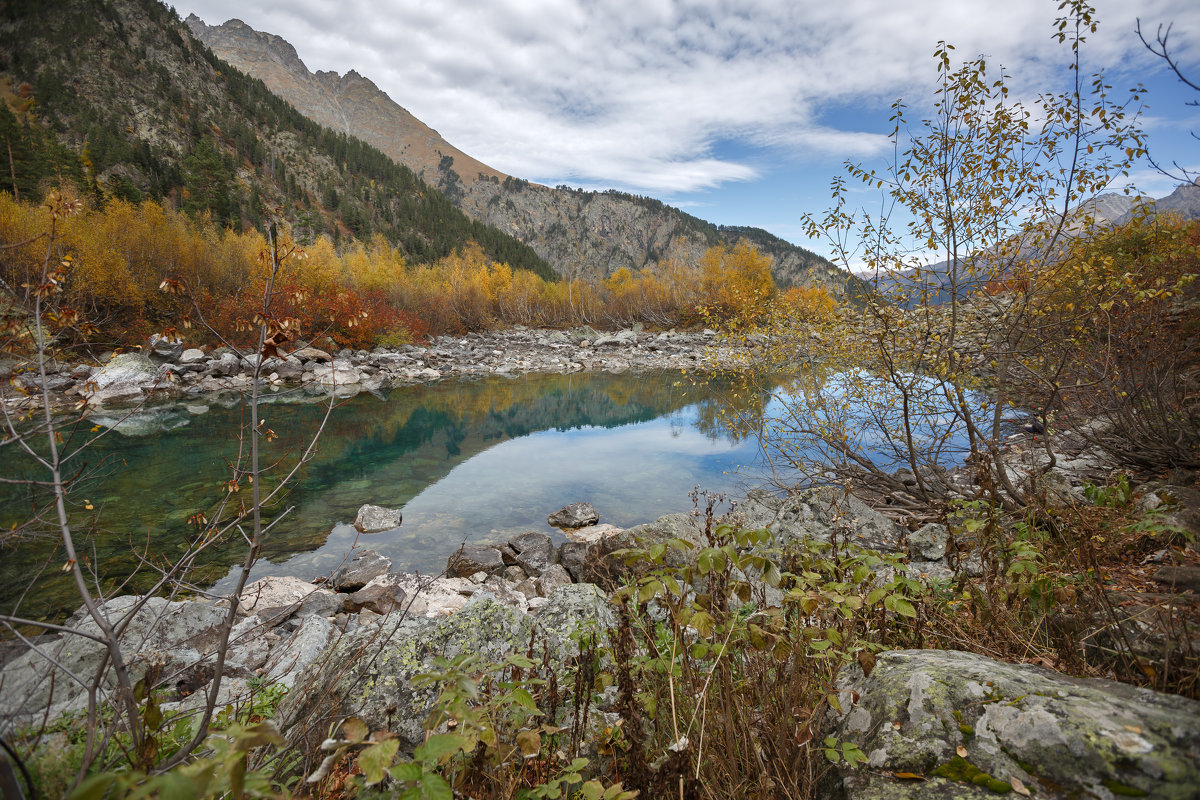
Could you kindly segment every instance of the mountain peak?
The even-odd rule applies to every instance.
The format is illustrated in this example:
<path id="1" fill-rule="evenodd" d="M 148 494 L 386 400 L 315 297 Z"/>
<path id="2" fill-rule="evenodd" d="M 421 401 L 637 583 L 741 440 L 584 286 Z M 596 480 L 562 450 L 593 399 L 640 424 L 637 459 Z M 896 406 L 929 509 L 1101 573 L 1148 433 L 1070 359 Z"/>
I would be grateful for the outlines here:
<path id="1" fill-rule="evenodd" d="M 230 22 L 216 28 L 188 21 L 193 33 L 219 57 L 260 80 L 312 120 L 368 142 L 433 185 L 469 216 L 494 226 L 529 245 L 561 275 L 602 277 L 624 267 L 636 270 L 667 258 L 697 260 L 707 247 L 747 239 L 773 259 L 776 279 L 784 285 L 821 283 L 841 295 L 848 277 L 825 259 L 756 229 L 722 229 L 656 201 L 615 192 L 562 191 L 508 176 L 457 149 L 353 68 L 341 76 L 332 71 L 309 72 L 291 45 L 279 37 Z M 277 57 L 285 47 L 291 58 Z"/>
<path id="2" fill-rule="evenodd" d="M 241 70 L 262 80 L 276 93 L 314 121 L 340 131 L 353 134 L 371 143 L 400 164 L 407 166 L 430 183 L 438 183 L 444 156 L 451 157 L 460 179 L 468 185 L 482 177 L 504 180 L 507 176 L 460 151 L 394 101 L 371 81 L 352 68 L 342 75 L 335 71 L 310 72 L 291 43 L 274 34 L 259 31 L 235 19 L 218 26 L 208 26 L 191 14 L 186 21 L 194 36 L 221 58 Z"/>

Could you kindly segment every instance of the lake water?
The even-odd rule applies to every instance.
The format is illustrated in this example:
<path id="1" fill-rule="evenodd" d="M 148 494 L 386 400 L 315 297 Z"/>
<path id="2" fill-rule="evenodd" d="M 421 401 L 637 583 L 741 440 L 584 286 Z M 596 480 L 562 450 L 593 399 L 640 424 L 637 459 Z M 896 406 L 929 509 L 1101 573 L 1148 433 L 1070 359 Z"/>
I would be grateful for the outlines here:
<path id="1" fill-rule="evenodd" d="M 674 371 L 657 373 L 548 375 L 443 382 L 394 390 L 385 397 L 361 394 L 336 408 L 298 482 L 270 516 L 291 508 L 273 527 L 254 577 L 279 574 L 312 578 L 337 568 L 356 541 L 392 558 L 395 570 L 440 572 L 449 554 L 464 542 L 503 541 L 528 529 L 554 533 L 545 516 L 574 501 L 591 501 L 605 522 L 625 527 L 693 508 L 688 495 L 693 487 L 738 493 L 763 481 L 757 439 L 732 435 L 722 420 L 762 405 L 763 395 L 733 391 L 732 379 L 719 376 L 698 380 Z M 140 556 L 158 566 L 179 556 L 196 531 L 188 520 L 198 511 L 212 517 L 239 450 L 238 430 L 247 412 L 239 402 L 207 400 L 147 409 L 89 447 L 69 467 L 80 475 L 69 493 L 78 548 L 107 590 L 126 580 L 121 592 L 133 592 L 152 581 L 152 565 L 134 571 Z M 0 608 L 12 612 L 20 596 L 21 617 L 60 616 L 78 606 L 52 532 L 39 539 L 10 540 L 0 553 Z M 278 437 L 265 444 L 264 462 L 291 462 L 317 430 L 325 408 L 292 395 L 272 398 L 261 414 Z M 246 545 L 235 535 L 199 562 L 191 578 L 199 585 L 228 586 L 231 567 L 242 559 Z M 386 533 L 358 535 L 349 524 L 364 502 L 404 509 L 404 525 Z M 29 519 L 37 499 L 9 486 L 0 497 L 0 522 L 6 530 Z M 0 457 L 0 475 L 40 477 L 10 446 Z M 117 420 L 116 415 L 100 414 L 65 439 L 67 450 Z M 250 502 L 245 483 L 232 500 Z"/>

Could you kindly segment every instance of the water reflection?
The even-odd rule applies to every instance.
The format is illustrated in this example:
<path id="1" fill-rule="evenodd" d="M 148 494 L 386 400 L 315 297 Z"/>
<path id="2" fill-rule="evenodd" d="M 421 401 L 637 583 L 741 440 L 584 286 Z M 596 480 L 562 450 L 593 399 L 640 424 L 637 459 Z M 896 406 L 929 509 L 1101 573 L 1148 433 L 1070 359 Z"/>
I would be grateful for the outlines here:
<path id="1" fill-rule="evenodd" d="M 718 491 L 744 489 L 744 468 L 756 464 L 757 447 L 729 429 L 728 420 L 760 418 L 765 392 L 740 392 L 731 378 L 692 380 L 676 372 L 615 375 L 534 376 L 440 383 L 394 391 L 386 398 L 360 394 L 334 411 L 314 459 L 303 467 L 299 483 L 269 514 L 294 509 L 273 527 L 257 574 L 318 575 L 338 565 L 357 534 L 347 524 L 364 502 L 405 509 L 402 528 L 370 537 L 370 545 L 392 558 L 397 568 L 437 571 L 459 542 L 501 539 L 526 530 L 547 530 L 546 515 L 569 502 L 590 500 L 608 522 L 625 526 L 691 507 L 688 492 L 696 484 Z M 158 565 L 178 557 L 193 534 L 187 518 L 215 507 L 238 449 L 237 433 L 246 413 L 240 403 L 226 400 L 151 408 L 123 422 L 110 413 L 87 422 L 119 427 L 83 453 L 71 498 L 82 547 L 106 588 L 130 577 L 139 550 Z M 33 590 L 21 602 L 22 616 L 59 615 L 77 605 L 52 535 L 6 544 L 0 564 L 0 607 L 10 611 L 38 571 Z M 266 424 L 279 435 L 267 445 L 266 459 L 294 459 L 321 422 L 323 407 L 280 395 L 265 410 Z M 199 584 L 225 583 L 231 565 L 241 561 L 245 545 L 235 537 L 198 564 L 194 578 Z M 10 486 L 0 496 L 0 523 L 7 527 L 26 522 L 38 499 Z M 0 455 L 0 475 L 36 475 L 29 460 L 10 449 Z M 135 591 L 153 578 L 145 567 L 122 591 Z M 67 440 L 67 448 L 89 434 L 85 427 Z"/>

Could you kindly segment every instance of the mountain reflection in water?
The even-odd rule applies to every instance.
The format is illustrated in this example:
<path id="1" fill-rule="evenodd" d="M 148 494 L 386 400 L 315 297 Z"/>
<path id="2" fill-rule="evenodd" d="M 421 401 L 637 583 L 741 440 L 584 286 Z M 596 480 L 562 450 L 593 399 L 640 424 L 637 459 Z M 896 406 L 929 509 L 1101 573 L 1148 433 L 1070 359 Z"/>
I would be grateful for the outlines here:
<path id="1" fill-rule="evenodd" d="M 718 376 L 698 381 L 676 372 L 653 373 L 546 375 L 444 382 L 393 390 L 386 399 L 364 394 L 343 403 L 331 415 L 315 456 L 302 470 L 300 480 L 268 516 L 293 508 L 272 529 L 255 576 L 291 574 L 306 578 L 325 574 L 340 564 L 356 538 L 391 558 L 396 570 L 440 571 L 449 553 L 463 542 L 503 540 L 528 529 L 549 532 L 546 515 L 575 500 L 593 502 L 605 521 L 624 527 L 692 508 L 688 493 L 696 485 L 715 491 L 737 491 L 758 461 L 757 445 L 728 432 L 723 421 L 762 402 L 762 394 L 738 392 L 740 408 L 730 408 L 732 379 Z M 244 410 L 237 402 L 193 401 L 143 410 L 87 450 L 88 471 L 70 491 L 77 542 L 108 588 L 128 578 L 125 594 L 150 584 L 154 577 L 146 567 L 132 577 L 140 550 L 158 565 L 177 559 L 195 532 L 187 518 L 212 509 L 223 494 Z M 71 585 L 58 569 L 63 558 L 53 534 L 7 543 L 0 561 L 0 608 L 10 612 L 35 573 L 42 572 L 20 606 L 20 616 L 61 616 L 79 605 Z M 260 413 L 279 437 L 265 446 L 264 462 L 293 459 L 316 430 L 325 411 L 321 404 L 274 401 Z M 194 584 L 228 586 L 231 567 L 242 560 L 246 545 L 236 536 L 208 554 L 191 576 Z M 404 525 L 392 531 L 361 537 L 348 525 L 364 502 L 404 509 Z M 0 498 L 0 525 L 25 523 L 38 500 L 25 489 L 6 487 Z M 16 452 L 4 452 L 0 475 L 39 477 Z M 91 418 L 73 439 L 79 442 L 92 424 L 114 425 L 120 416 L 108 413 Z"/>

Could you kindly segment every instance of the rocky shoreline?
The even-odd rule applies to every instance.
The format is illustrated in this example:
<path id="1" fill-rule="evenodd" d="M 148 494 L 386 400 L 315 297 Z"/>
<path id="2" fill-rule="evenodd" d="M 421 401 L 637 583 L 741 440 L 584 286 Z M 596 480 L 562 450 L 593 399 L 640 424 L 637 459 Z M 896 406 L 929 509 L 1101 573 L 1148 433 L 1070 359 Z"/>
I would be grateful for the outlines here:
<path id="1" fill-rule="evenodd" d="M 249 390 L 257 370 L 261 389 L 275 393 L 297 388 L 311 395 L 337 394 L 338 398 L 452 377 L 593 371 L 619 372 L 664 369 L 701 370 L 734 369 L 743 363 L 744 345 L 719 339 L 714 330 L 649 332 L 639 326 L 605 334 L 586 326 L 568 330 L 538 329 L 516 326 L 504 330 L 434 338 L 425 346 L 408 345 L 392 349 L 330 351 L 303 343 L 288 353 L 265 358 L 240 356 L 228 348 L 189 348 L 181 341 L 155 336 L 139 351 L 109 354 L 96 365 L 49 362 L 44 383 L 36 372 L 26 369 L 10 376 L 21 393 L 4 397 L 10 407 L 22 408 L 40 405 L 43 386 L 50 393 L 52 405 L 66 406 L 83 400 L 92 407 L 135 404 L 151 396 L 186 398 Z"/>
<path id="2" fill-rule="evenodd" d="M 533 637 L 546 644 L 553 664 L 564 664 L 578 630 L 615 630 L 618 612 L 601 588 L 630 569 L 613 551 L 680 541 L 707 547 L 704 522 L 699 514 L 673 514 L 626 530 L 604 524 L 589 503 L 576 503 L 550 515 L 547 522 L 563 531 L 568 541 L 556 546 L 547 534 L 529 531 L 504 543 L 466 545 L 449 555 L 444 573 L 431 577 L 391 572 L 391 562 L 371 549 L 355 549 L 333 573 L 307 580 L 291 577 L 263 577 L 243 591 L 217 698 L 217 708 L 253 703 L 265 686 L 289 689 L 275 716 L 294 747 L 316 746 L 309 735 L 350 714 L 397 735 L 405 752 L 422 743 L 433 691 L 414 687 L 413 678 L 432 668 L 434 658 L 473 652 L 493 661 L 524 652 Z M 873 670 L 846 669 L 837 685 L 845 701 L 843 713 L 831 715 L 826 733 L 857 743 L 870 760 L 866 769 L 835 769 L 828 787 L 832 798 L 916 797 L 937 787 L 945 797 L 990 796 L 965 790 L 961 776 L 929 774 L 925 785 L 887 777 L 888 773 L 924 773 L 932 763 L 954 764 L 955 751 L 971 750 L 970 767 L 997 786 L 1014 779 L 1043 787 L 1042 797 L 1114 796 L 1113 785 L 1157 797 L 1185 797 L 1200 784 L 1200 703 L 1104 680 L 1078 680 L 1036 666 L 1001 662 L 971 653 L 898 650 L 881 654 Z M 946 527 L 933 523 L 909 530 L 853 495 L 828 486 L 782 497 L 754 489 L 725 518 L 736 527 L 770 530 L 774 547 L 836 540 L 898 559 L 908 577 L 925 582 L 959 574 L 979 575 L 979 565 L 960 561 Z M 114 622 L 140 605 L 123 634 L 135 680 L 152 674 L 168 692 L 163 713 L 192 713 L 203 706 L 214 674 L 215 652 L 228 601 L 125 597 L 110 599 L 102 610 Z M 44 656 L 29 651 L 4 665 L 0 715 L 4 730 L 85 707 L 83 689 L 45 666 Z M 38 647 L 75 675 L 91 675 L 105 657 L 102 643 L 62 632 L 38 638 Z M 1176 506 L 1174 523 L 1200 530 L 1187 488 L 1151 485 L 1141 494 L 1140 504 Z M 367 530 L 400 526 L 400 512 L 366 505 L 357 524 Z M 597 699 L 598 724 L 615 724 L 615 696 Z M 79 611 L 66 624 L 93 636 L 99 629 Z M 1062 491 L 1078 492 L 1079 476 L 1069 469 L 1060 475 Z M 684 564 L 692 550 L 671 550 L 668 558 Z"/>
<path id="3" fill-rule="evenodd" d="M 215 705 L 253 704 L 267 686 L 288 690 L 275 716 L 294 748 L 314 748 L 311 734 L 350 714 L 398 735 L 405 753 L 422 742 L 433 691 L 415 688 L 413 678 L 431 669 L 435 658 L 473 652 L 490 661 L 525 652 L 533 638 L 545 644 L 553 665 L 563 665 L 581 628 L 605 633 L 617 627 L 617 610 L 600 587 L 629 570 L 613 551 L 680 541 L 705 546 L 704 522 L 696 514 L 673 514 L 625 530 L 603 524 L 594 507 L 579 502 L 547 517 L 568 539 L 557 546 L 546 533 L 526 532 L 503 543 L 466 545 L 449 555 L 443 574 L 430 576 L 391 572 L 391 562 L 370 549 L 355 549 L 337 570 L 310 580 L 267 576 L 243 591 Z M 847 668 L 838 681 L 844 711 L 830 715 L 822 732 L 859 746 L 869 759 L 865 769 L 836 768 L 828 776 L 827 796 L 840 798 L 921 797 L 983 798 L 1017 784 L 1039 787 L 1038 797 L 1117 796 L 1189 797 L 1200 788 L 1200 703 L 1108 681 L 1075 679 L 1033 665 L 1005 663 L 970 653 L 931 650 L 882 652 L 873 669 Z M 713 334 L 516 330 L 436 339 L 426 348 L 328 353 L 308 346 L 262 363 L 261 380 L 268 391 L 298 390 L 351 394 L 455 376 L 596 370 L 736 368 L 742 354 Z M 846 541 L 899 561 L 897 569 L 921 583 L 982 573 L 977 556 L 961 556 L 947 528 L 878 509 L 841 489 L 822 488 L 782 497 L 752 490 L 727 517 L 737 527 L 770 530 L 774 546 Z M 102 610 L 109 619 L 129 618 L 123 637 L 135 680 L 152 675 L 166 691 L 162 712 L 183 714 L 201 709 L 216 675 L 215 652 L 228 610 L 228 600 L 121 597 L 109 599 Z M 47 387 L 65 402 L 123 405 L 164 390 L 177 397 L 246 390 L 257 365 L 227 352 L 184 349 L 181 344 L 156 340 L 142 353 L 116 355 L 103 368 L 64 367 L 47 376 Z M 85 634 L 55 633 L 36 638 L 38 650 L 10 657 L 0 673 L 0 731 L 84 708 L 87 694 L 65 675 L 92 675 L 106 656 L 93 621 L 78 611 L 65 625 Z M 1087 439 L 1068 435 L 1055 438 L 1055 469 L 1042 477 L 1048 489 L 1081 499 L 1085 482 L 1104 482 L 1110 467 Z M 1138 507 L 1158 510 L 1166 523 L 1200 534 L 1200 491 L 1160 480 L 1137 488 Z M 1161 645 L 1131 606 L 1115 625 L 1106 619 L 1080 640 L 1102 649 L 1108 636 L 1133 641 L 1138 657 L 1158 658 Z M 1017 434 L 1007 442 L 1014 479 L 1040 474 L 1051 455 L 1037 436 Z M 1188 584 L 1198 570 L 1164 565 L 1155 579 L 1173 596 L 1192 603 L 1200 587 Z M 400 512 L 371 506 L 360 511 L 359 530 L 391 529 L 401 524 Z M 597 698 L 597 724 L 617 724 L 613 695 Z M 968 496 L 973 490 L 968 470 L 950 470 L 939 476 Z M 668 558 L 684 563 L 688 551 L 671 551 Z M 924 775 L 919 783 L 896 775 Z M 45 653 L 59 665 L 48 670 Z"/>

